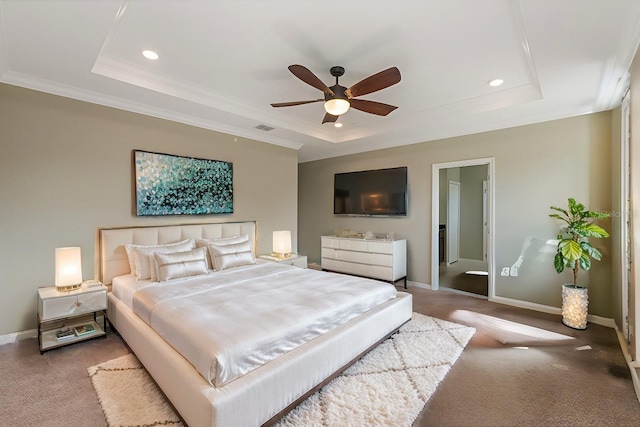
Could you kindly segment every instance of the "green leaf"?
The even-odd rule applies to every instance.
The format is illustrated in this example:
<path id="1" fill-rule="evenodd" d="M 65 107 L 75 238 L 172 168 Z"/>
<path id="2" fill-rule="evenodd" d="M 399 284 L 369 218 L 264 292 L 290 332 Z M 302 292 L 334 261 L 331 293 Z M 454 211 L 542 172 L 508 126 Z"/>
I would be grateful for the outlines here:
<path id="1" fill-rule="evenodd" d="M 576 202 L 574 198 L 570 198 L 568 199 L 569 209 L 570 213 L 574 216 L 579 216 L 580 218 L 583 214 L 585 209 L 584 205 Z"/>
<path id="2" fill-rule="evenodd" d="M 549 214 L 549 217 L 555 218 L 565 222 L 568 223 L 569 223 L 569 221 L 561 216 L 557 214 Z"/>
<path id="3" fill-rule="evenodd" d="M 559 250 L 555 255 L 554 260 L 554 266 L 557 272 L 557 273 L 561 273 L 564 269 L 565 265 L 564 260 Z"/>
<path id="4" fill-rule="evenodd" d="M 564 209 L 558 207 L 552 206 L 551 205 L 550 209 L 558 211 L 562 213 L 567 217 L 568 217 L 568 212 Z"/>
<path id="5" fill-rule="evenodd" d="M 609 233 L 599 226 L 594 224 L 588 224 L 585 228 L 586 236 L 591 237 L 602 238 L 609 237 Z"/>
<path id="6" fill-rule="evenodd" d="M 580 258 L 583 252 L 580 244 L 575 241 L 566 239 L 559 243 L 558 248 L 564 258 L 569 261 L 574 261 Z"/>
<path id="7" fill-rule="evenodd" d="M 609 218 L 611 215 L 611 213 L 607 212 L 600 212 L 588 211 L 587 213 L 587 217 L 592 218 Z"/>
<path id="8" fill-rule="evenodd" d="M 601 253 L 594 247 L 591 244 L 587 242 L 581 242 L 581 246 L 584 252 L 586 253 L 593 258 L 597 260 L 601 260 Z"/>
<path id="9" fill-rule="evenodd" d="M 579 264 L 582 269 L 586 271 L 588 271 L 590 269 L 591 265 L 591 260 L 587 254 L 585 253 L 583 253 L 579 260 Z"/>

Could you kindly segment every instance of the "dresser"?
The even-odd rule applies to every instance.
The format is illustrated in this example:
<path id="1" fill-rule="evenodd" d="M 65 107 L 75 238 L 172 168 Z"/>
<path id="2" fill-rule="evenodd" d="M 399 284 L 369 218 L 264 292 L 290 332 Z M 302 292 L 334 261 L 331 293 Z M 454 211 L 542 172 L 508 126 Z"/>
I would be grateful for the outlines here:
<path id="1" fill-rule="evenodd" d="M 407 287 L 406 275 L 406 240 L 402 239 L 396 240 L 367 239 L 357 238 L 345 238 L 333 236 L 321 236 L 321 261 L 323 270 L 344 273 L 387 281 L 393 283 L 404 279 L 404 286 Z"/>

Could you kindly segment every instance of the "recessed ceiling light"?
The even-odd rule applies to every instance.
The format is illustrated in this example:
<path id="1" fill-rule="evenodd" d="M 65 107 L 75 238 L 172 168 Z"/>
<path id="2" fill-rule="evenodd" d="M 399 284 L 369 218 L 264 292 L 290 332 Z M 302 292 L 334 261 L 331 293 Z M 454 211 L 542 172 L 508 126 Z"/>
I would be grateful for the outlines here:
<path id="1" fill-rule="evenodd" d="M 504 80 L 502 79 L 497 78 L 497 79 L 490 80 L 488 83 L 489 86 L 493 87 L 497 87 L 503 84 L 504 82 Z"/>
<path id="2" fill-rule="evenodd" d="M 158 59 L 159 57 L 157 53 L 153 51 L 149 50 L 144 50 L 142 53 L 147 59 L 154 60 Z"/>
<path id="3" fill-rule="evenodd" d="M 344 125 L 342 123 L 336 122 L 334 123 L 334 127 L 339 128 L 340 128 Z"/>

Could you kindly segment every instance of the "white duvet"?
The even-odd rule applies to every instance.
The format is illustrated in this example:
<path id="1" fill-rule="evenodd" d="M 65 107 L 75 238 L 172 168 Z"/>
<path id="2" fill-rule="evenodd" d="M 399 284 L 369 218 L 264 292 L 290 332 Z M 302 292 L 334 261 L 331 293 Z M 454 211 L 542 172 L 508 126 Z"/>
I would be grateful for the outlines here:
<path id="1" fill-rule="evenodd" d="M 395 297 L 397 289 L 391 284 L 362 278 L 288 266 L 275 263 L 263 263 L 227 270 L 193 278 L 145 285 L 133 293 L 132 307 L 135 312 L 196 368 L 198 372 L 214 386 L 219 387 L 235 379 L 372 308 Z"/>

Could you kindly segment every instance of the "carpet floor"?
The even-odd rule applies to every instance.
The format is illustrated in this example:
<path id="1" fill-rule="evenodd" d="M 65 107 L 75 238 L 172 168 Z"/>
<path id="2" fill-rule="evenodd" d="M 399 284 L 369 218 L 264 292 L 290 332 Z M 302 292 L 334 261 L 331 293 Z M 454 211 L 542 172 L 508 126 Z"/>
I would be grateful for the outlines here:
<path id="1" fill-rule="evenodd" d="M 386 340 L 332 381 L 300 404 L 277 423 L 279 427 L 354 425 L 401 426 L 411 426 L 475 332 L 474 328 L 420 314 L 414 313 L 412 320 L 401 327 L 398 333 Z M 134 356 L 130 354 L 87 368 L 109 426 L 164 425 L 181 425 L 179 418 L 166 402 L 150 377 Z M 134 394 L 138 399 L 129 399 Z"/>
<path id="2" fill-rule="evenodd" d="M 584 332 L 568 328 L 561 323 L 559 315 L 547 314 L 491 302 L 480 298 L 443 291 L 434 291 L 411 286 L 407 290 L 413 294 L 414 312 L 474 327 L 476 332 L 418 417 L 412 427 L 495 427 L 558 426 L 637 427 L 640 416 L 640 405 L 614 329 L 590 323 Z M 40 355 L 36 338 L 0 345 L 0 426 L 69 427 L 105 427 L 107 423 L 86 368 L 131 353 L 121 338 L 110 330 L 106 337 L 67 346 Z M 526 326 L 571 337 L 557 340 L 557 335 L 533 333 Z"/>

